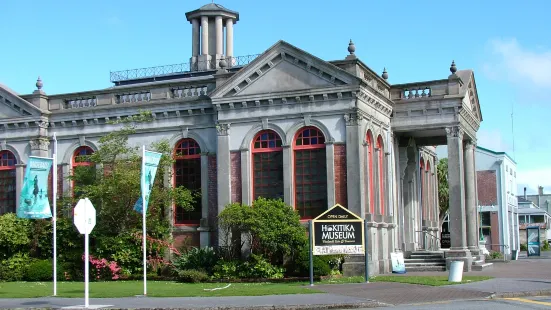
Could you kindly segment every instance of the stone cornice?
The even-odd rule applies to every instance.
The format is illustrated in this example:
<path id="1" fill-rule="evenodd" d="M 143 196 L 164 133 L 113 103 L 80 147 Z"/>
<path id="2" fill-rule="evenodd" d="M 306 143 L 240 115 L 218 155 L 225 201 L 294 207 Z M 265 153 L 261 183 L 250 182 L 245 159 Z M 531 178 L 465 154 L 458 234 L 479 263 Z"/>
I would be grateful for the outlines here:
<path id="1" fill-rule="evenodd" d="M 477 132 L 480 127 L 480 122 L 475 116 L 472 112 L 465 108 L 461 108 L 459 112 L 460 119 L 464 120 L 464 122 L 470 126 L 474 132 Z"/>
<path id="2" fill-rule="evenodd" d="M 355 93 L 356 97 L 369 106 L 387 116 L 390 117 L 393 109 L 392 105 L 385 102 L 379 98 L 377 98 L 378 96 L 373 94 L 373 92 L 369 91 L 364 87 L 360 87 L 358 91 Z"/>

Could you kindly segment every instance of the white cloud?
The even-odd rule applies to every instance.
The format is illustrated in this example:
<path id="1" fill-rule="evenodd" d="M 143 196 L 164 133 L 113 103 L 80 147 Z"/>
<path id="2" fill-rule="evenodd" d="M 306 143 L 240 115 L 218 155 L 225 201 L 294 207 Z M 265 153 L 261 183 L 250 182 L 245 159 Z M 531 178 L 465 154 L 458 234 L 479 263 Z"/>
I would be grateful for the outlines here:
<path id="1" fill-rule="evenodd" d="M 491 78 L 498 78 L 503 75 L 512 81 L 519 82 L 526 82 L 535 86 L 544 88 L 551 87 L 551 48 L 534 50 L 530 50 L 520 45 L 516 38 L 510 39 L 493 39 L 489 43 L 492 61 L 483 65 L 482 70 Z"/>
<path id="2" fill-rule="evenodd" d="M 497 152 L 509 152 L 511 148 L 509 142 L 504 139 L 500 131 L 495 129 L 491 130 L 480 129 L 477 134 L 477 145 L 484 148 Z"/>
<path id="3" fill-rule="evenodd" d="M 538 186 L 543 186 L 545 193 L 551 193 L 551 167 L 542 167 L 535 170 L 519 170 L 517 173 L 517 183 L 519 186 L 526 186 L 528 193 L 537 193 Z M 519 191 L 519 195 L 523 192 Z"/>

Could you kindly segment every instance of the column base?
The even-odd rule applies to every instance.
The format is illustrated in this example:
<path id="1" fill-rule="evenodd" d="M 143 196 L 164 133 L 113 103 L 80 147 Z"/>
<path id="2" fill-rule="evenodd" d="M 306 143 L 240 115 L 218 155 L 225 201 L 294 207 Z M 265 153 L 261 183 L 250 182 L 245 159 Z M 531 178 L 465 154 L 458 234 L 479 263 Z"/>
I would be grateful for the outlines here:
<path id="1" fill-rule="evenodd" d="M 197 70 L 200 71 L 212 70 L 215 69 L 215 63 L 213 63 L 211 55 L 199 55 L 197 58 Z"/>
<path id="2" fill-rule="evenodd" d="M 409 243 L 404 243 L 403 246 L 403 251 L 406 252 L 414 252 L 415 250 L 415 243 L 413 243 L 407 242 Z"/>
<path id="3" fill-rule="evenodd" d="M 365 257 L 362 255 L 355 255 L 353 256 L 349 256 L 346 261 L 342 266 L 343 272 L 343 277 L 360 276 L 365 276 Z M 368 261 L 368 271 L 370 277 L 379 274 L 379 261 Z"/>
<path id="4" fill-rule="evenodd" d="M 379 260 L 379 274 L 383 274 L 390 273 L 390 268 L 391 264 L 389 259 L 381 259 L 383 260 Z"/>
<path id="5" fill-rule="evenodd" d="M 191 57 L 190 58 L 190 71 L 198 71 L 198 56 L 193 56 Z"/>
<path id="6" fill-rule="evenodd" d="M 454 261 L 463 261 L 464 263 L 463 271 L 466 272 L 470 272 L 472 268 L 473 257 L 468 249 L 461 249 L 453 248 L 448 251 L 445 252 L 446 262 L 446 270 L 449 270 L 451 262 Z"/>

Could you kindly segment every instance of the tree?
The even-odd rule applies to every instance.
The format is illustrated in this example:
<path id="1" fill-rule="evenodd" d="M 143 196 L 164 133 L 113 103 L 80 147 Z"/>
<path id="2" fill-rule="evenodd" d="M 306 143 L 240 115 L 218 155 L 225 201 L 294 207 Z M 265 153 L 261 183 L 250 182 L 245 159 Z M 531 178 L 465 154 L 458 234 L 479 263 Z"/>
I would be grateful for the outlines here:
<path id="1" fill-rule="evenodd" d="M 438 185 L 438 190 L 439 212 L 440 212 L 439 219 L 440 226 L 442 226 L 443 221 L 446 214 L 449 208 L 449 196 L 448 173 L 448 158 L 443 158 L 439 160 L 437 167 Z"/>

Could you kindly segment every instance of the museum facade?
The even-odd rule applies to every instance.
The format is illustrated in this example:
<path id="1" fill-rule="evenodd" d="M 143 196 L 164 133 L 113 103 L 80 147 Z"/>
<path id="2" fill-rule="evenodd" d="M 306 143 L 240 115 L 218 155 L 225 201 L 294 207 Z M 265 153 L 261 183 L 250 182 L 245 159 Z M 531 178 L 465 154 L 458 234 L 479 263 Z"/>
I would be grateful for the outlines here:
<path id="1" fill-rule="evenodd" d="M 347 56 L 342 60 L 326 61 L 283 41 L 278 42 L 260 55 L 238 57 L 233 55 L 233 28 L 240 18 L 238 13 L 212 3 L 185 14 L 192 27 L 192 56 L 187 64 L 111 72 L 112 88 L 64 94 L 46 94 L 43 83 L 39 78 L 34 93 L 21 95 L 0 84 L 0 198 L 0 213 L 15 212 L 28 156 L 51 156 L 51 139 L 55 131 L 58 142 L 58 189 L 71 192 L 71 183 L 67 178 L 74 167 L 85 164 L 76 158 L 81 155 L 89 155 L 98 149 L 100 137 L 119 128 L 113 121 L 138 114 L 141 109 L 151 111 L 154 121 L 142 124 L 128 142 L 137 146 L 167 138 L 174 150 L 175 162 L 172 175 L 166 183 L 201 191 L 201 200 L 190 213 L 176 207 L 170 210 L 175 241 L 204 247 L 218 243 L 215 219 L 228 203 L 237 202 L 250 205 L 255 197 L 280 198 L 298 211 L 302 220 L 312 219 L 335 204 L 341 204 L 368 221 L 369 247 L 371 270 L 382 273 L 390 271 L 390 253 L 399 250 L 406 253 L 438 245 L 439 217 L 435 145 L 447 145 L 449 162 L 451 247 L 448 256 L 470 262 L 478 250 L 474 156 L 476 133 L 482 121 L 473 70 L 457 70 L 455 63 L 448 69 L 452 72 L 441 79 L 403 84 L 389 84 L 386 69 L 379 75 L 356 57 L 354 44 L 350 40 Z"/>

